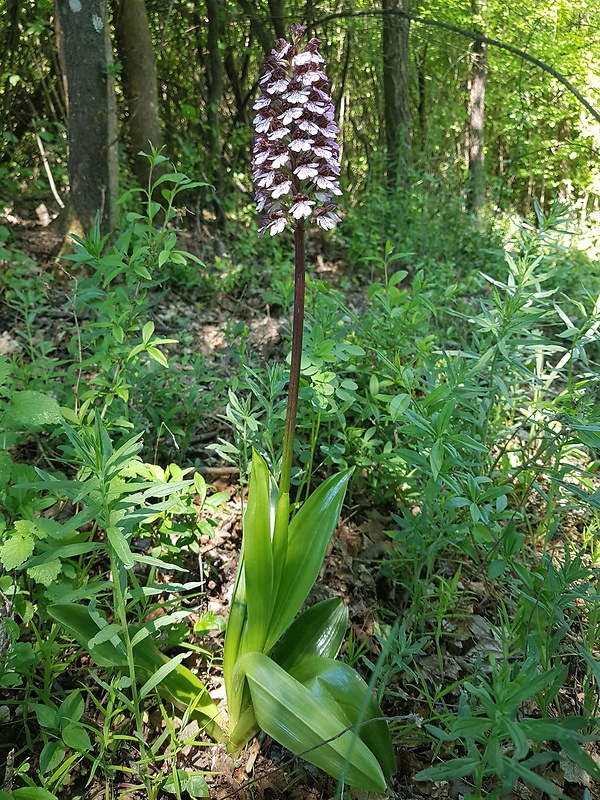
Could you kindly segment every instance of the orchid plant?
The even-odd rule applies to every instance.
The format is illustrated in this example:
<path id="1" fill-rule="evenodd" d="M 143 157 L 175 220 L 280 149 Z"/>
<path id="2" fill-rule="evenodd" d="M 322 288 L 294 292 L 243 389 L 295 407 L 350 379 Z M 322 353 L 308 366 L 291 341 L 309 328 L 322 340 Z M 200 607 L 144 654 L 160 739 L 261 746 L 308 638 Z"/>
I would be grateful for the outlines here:
<path id="1" fill-rule="evenodd" d="M 290 479 L 301 367 L 305 284 L 305 230 L 311 222 L 328 231 L 339 222 L 333 197 L 340 195 L 338 133 L 318 38 L 301 45 L 306 29 L 300 25 L 291 26 L 291 41 L 277 40 L 260 83 L 261 95 L 255 103 L 253 168 L 258 211 L 264 214 L 258 231 L 273 236 L 291 227 L 295 235 L 295 284 L 291 363 L 280 479 L 278 486 L 261 456 L 254 452 L 243 530 L 243 542 L 227 628 L 224 655 L 224 674 L 230 721 L 230 739 L 235 748 L 244 745 L 259 728 L 293 752 L 349 784 L 371 791 L 383 791 L 395 765 L 390 735 L 380 709 L 367 685 L 349 665 L 335 660 L 347 628 L 347 611 L 340 599 L 325 600 L 297 615 L 321 569 L 328 544 L 337 524 L 350 475 L 348 471 L 329 477 L 290 518 Z"/>
<path id="2" fill-rule="evenodd" d="M 134 699 L 142 699 L 154 688 L 199 722 L 213 739 L 228 742 L 232 751 L 242 748 L 260 728 L 292 752 L 321 768 L 339 780 L 368 791 L 383 791 L 396 766 L 390 735 L 379 706 L 366 683 L 348 664 L 336 660 L 347 627 L 348 611 L 340 599 L 328 599 L 298 613 L 319 574 L 329 542 L 337 524 L 350 475 L 349 470 L 330 477 L 291 515 L 290 484 L 302 354 L 305 278 L 305 231 L 311 222 L 328 231 L 339 222 L 334 198 L 340 194 L 338 131 L 317 38 L 301 44 L 306 28 L 293 24 L 290 42 L 279 38 L 267 61 L 254 121 L 256 131 L 253 164 L 258 209 L 263 215 L 259 231 L 274 236 L 291 227 L 295 242 L 295 284 L 290 379 L 279 484 L 260 455 L 254 452 L 243 529 L 243 539 L 226 632 L 223 664 L 230 728 L 226 728 L 216 705 L 199 679 L 182 662 L 185 653 L 169 659 L 159 651 L 150 622 L 136 627 L 127 621 L 128 571 L 136 560 L 162 567 L 164 563 L 130 551 L 133 522 L 155 513 L 158 508 L 145 500 L 170 494 L 177 486 L 128 485 L 123 470 L 138 446 L 136 437 L 115 451 L 98 418 L 95 449 L 89 458 L 84 441 L 71 432 L 68 437 L 107 499 L 99 522 L 107 533 L 112 578 L 119 601 L 112 624 L 96 610 L 95 603 L 62 602 L 47 610 L 90 654 L 97 664 L 130 672 L 118 682 L 123 702 L 129 702 L 121 690 L 131 686 Z M 78 503 L 82 495 L 81 486 L 62 481 Z M 132 512 L 133 496 L 143 507 Z M 139 692 L 134 691 L 138 680 L 145 681 Z M 177 487 L 185 487 L 193 481 L 180 481 Z"/>

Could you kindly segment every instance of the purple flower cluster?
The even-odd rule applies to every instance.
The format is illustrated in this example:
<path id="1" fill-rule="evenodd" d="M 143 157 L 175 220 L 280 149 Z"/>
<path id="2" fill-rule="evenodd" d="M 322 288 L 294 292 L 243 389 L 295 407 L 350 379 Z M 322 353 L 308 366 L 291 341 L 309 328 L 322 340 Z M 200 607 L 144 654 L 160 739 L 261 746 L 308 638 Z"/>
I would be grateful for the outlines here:
<path id="1" fill-rule="evenodd" d="M 262 94 L 252 107 L 258 112 L 254 119 L 255 139 L 253 154 L 253 173 L 256 186 L 257 210 L 263 214 L 258 234 L 268 230 L 272 236 L 297 223 L 315 222 L 325 230 L 333 229 L 340 220 L 331 195 L 340 195 L 338 128 L 334 119 L 334 107 L 326 87 L 329 81 L 323 70 L 324 60 L 318 51 L 320 41 L 313 37 L 301 50 L 297 44 L 306 31 L 306 27 L 296 24 L 291 26 L 292 43 L 278 39 L 266 62 L 266 72 L 259 82 Z"/>

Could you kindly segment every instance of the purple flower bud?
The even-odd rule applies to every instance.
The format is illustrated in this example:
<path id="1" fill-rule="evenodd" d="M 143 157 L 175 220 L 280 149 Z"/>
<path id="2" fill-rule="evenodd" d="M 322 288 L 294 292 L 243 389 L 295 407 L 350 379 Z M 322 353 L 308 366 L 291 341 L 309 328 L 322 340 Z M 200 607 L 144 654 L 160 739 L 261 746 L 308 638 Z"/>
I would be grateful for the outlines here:
<path id="1" fill-rule="evenodd" d="M 256 115 L 254 119 L 255 137 L 253 152 L 253 172 L 256 188 L 257 210 L 263 213 L 258 234 L 269 232 L 271 236 L 299 224 L 315 223 L 325 230 L 331 230 L 340 220 L 331 197 L 341 195 L 339 180 L 340 173 L 338 135 L 334 109 L 327 87 L 328 81 L 324 68 L 324 60 L 318 51 L 320 40 L 313 38 L 300 49 L 299 42 L 307 30 L 304 26 L 293 24 L 291 28 L 291 43 L 279 38 L 266 61 L 265 73 L 259 82 L 262 94 L 253 105 Z"/>

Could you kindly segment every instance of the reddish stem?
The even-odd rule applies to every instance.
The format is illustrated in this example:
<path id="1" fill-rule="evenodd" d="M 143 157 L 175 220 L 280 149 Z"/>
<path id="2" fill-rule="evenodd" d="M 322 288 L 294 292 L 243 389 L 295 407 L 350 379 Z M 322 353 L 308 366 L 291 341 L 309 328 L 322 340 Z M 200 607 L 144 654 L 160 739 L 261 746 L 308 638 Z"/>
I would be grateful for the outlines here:
<path id="1" fill-rule="evenodd" d="M 284 437 L 282 462 L 280 480 L 280 493 L 289 493 L 294 438 L 298 405 L 298 399 L 302 353 L 305 289 L 305 237 L 304 220 L 297 220 L 295 228 L 295 280 L 291 359 L 287 409 Z"/>

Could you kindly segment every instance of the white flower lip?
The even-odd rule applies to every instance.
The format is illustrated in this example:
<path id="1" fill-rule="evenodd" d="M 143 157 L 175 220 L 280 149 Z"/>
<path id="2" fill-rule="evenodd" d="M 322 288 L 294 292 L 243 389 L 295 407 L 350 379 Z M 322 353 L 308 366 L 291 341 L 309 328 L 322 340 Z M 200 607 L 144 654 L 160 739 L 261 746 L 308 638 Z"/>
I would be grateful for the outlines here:
<path id="1" fill-rule="evenodd" d="M 307 93 L 301 90 L 295 89 L 283 95 L 284 99 L 285 99 L 289 102 L 296 103 L 301 103 L 303 104 L 309 102 L 309 97 Z"/>
<path id="2" fill-rule="evenodd" d="M 292 171 L 301 180 L 308 178 L 316 177 L 318 174 L 318 164 L 301 164 Z"/>
<path id="3" fill-rule="evenodd" d="M 290 212 L 295 219 L 306 218 L 310 216 L 312 212 L 312 208 L 315 204 L 315 201 L 307 200 L 303 200 L 293 204 L 290 209 Z"/>
<path id="4" fill-rule="evenodd" d="M 310 151 L 312 147 L 312 141 L 309 139 L 297 139 L 292 141 L 289 146 L 291 151 L 298 152 Z"/>
<path id="5" fill-rule="evenodd" d="M 272 161 L 270 166 L 274 169 L 278 169 L 286 164 L 290 162 L 290 154 L 286 152 L 278 154 Z"/>
<path id="6" fill-rule="evenodd" d="M 303 65 L 311 62 L 314 58 L 314 54 L 307 50 L 306 50 L 301 53 L 299 53 L 292 58 L 291 62 L 294 67 Z"/>
<path id="7" fill-rule="evenodd" d="M 288 180 L 278 184 L 271 192 L 271 196 L 276 199 L 280 198 L 284 195 L 289 193 L 292 186 L 292 181 Z"/>
<path id="8" fill-rule="evenodd" d="M 290 129 L 284 126 L 281 127 L 270 132 L 268 136 L 269 141 L 271 141 L 283 138 L 290 133 Z"/>
<path id="9" fill-rule="evenodd" d="M 268 85 L 266 89 L 267 93 L 272 95 L 274 94 L 278 94 L 287 90 L 288 86 L 288 82 L 282 79 L 275 82 L 275 83 Z"/>
<path id="10" fill-rule="evenodd" d="M 291 107 L 285 111 L 277 117 L 284 125 L 288 125 L 292 121 L 302 117 L 303 113 L 303 109 L 300 107 Z"/>

